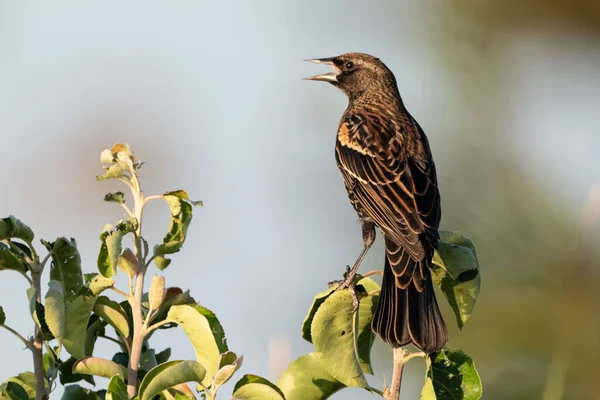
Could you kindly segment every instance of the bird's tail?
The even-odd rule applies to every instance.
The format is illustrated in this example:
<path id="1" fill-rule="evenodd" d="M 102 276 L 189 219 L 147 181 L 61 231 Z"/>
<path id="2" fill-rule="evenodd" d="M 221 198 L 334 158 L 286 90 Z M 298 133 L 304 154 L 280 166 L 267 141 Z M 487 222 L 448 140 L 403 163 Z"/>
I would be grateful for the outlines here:
<path id="1" fill-rule="evenodd" d="M 436 300 L 433 288 L 431 275 L 428 266 L 423 266 L 424 279 L 421 292 L 411 280 L 404 289 L 398 285 L 387 255 L 386 256 L 382 285 L 379 301 L 372 323 L 373 331 L 394 348 L 401 347 L 411 343 L 428 354 L 441 350 L 447 342 L 448 338 L 447 329 Z M 413 267 L 409 266 L 405 271 L 415 271 L 418 275 L 419 265 Z M 409 260 L 409 262 L 418 263 L 417 261 Z"/>

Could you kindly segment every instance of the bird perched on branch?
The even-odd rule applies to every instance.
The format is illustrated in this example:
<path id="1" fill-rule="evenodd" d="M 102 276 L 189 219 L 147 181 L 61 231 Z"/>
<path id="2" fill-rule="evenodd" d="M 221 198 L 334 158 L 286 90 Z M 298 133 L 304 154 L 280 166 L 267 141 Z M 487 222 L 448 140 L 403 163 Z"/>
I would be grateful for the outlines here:
<path id="1" fill-rule="evenodd" d="M 364 247 L 352 269 L 348 271 L 340 287 L 349 287 L 352 291 L 355 274 L 363 258 L 375 240 L 376 234 L 375 227 L 379 227 L 385 242 L 386 256 L 380 297 L 372 324 L 373 331 L 395 348 L 412 343 L 426 353 L 442 350 L 447 341 L 447 329 L 435 298 L 430 270 L 433 254 L 439 239 L 438 229 L 441 215 L 436 171 L 427 138 L 419 125 L 406 109 L 400 96 L 394 74 L 377 58 L 363 53 L 348 53 L 336 57 L 306 60 L 314 63 L 331 65 L 335 71 L 306 78 L 310 80 L 329 82 L 346 94 L 350 102 L 343 115 L 338 129 L 335 153 L 337 164 L 342 173 L 350 201 L 361 221 Z"/>

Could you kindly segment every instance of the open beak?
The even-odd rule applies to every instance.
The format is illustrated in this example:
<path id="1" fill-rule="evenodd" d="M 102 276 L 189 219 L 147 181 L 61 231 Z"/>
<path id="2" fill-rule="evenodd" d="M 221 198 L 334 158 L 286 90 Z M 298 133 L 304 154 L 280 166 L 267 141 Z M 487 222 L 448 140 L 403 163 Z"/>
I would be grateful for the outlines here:
<path id="1" fill-rule="evenodd" d="M 334 58 L 322 58 L 318 59 L 308 59 L 304 61 L 320 64 L 330 65 L 334 68 L 335 72 L 329 72 L 324 74 L 314 75 L 303 79 L 306 80 L 310 80 L 332 82 L 338 82 L 337 77 L 341 71 L 337 68 L 333 62 Z"/>

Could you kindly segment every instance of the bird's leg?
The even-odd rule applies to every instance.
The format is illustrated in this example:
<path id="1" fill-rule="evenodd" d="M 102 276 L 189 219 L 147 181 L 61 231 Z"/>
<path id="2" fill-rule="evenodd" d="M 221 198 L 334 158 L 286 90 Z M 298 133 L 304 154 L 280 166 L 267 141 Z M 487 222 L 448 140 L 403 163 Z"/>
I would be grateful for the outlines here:
<path id="1" fill-rule="evenodd" d="M 346 271 L 344 275 L 345 280 L 329 282 L 329 285 L 332 286 L 336 284 L 338 285 L 335 290 L 336 291 L 343 289 L 347 287 L 351 294 L 353 299 L 354 311 L 357 310 L 359 303 L 358 298 L 356 294 L 354 280 L 358 269 L 368 251 L 374 242 L 376 235 L 375 224 L 370 221 L 361 221 L 364 247 L 351 270 L 349 265 L 346 266 Z"/>

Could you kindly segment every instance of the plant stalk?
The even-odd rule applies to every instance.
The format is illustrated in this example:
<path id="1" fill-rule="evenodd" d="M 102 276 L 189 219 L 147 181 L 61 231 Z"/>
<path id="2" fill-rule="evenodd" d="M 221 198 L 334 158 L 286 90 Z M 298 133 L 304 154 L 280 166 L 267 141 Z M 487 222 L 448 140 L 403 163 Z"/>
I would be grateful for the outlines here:
<path id="1" fill-rule="evenodd" d="M 384 395 L 385 400 L 400 400 L 400 394 L 402 375 L 405 359 L 406 351 L 402 348 L 394 348 L 393 353 L 393 362 L 394 360 L 393 373 L 391 386 Z"/>
<path id="2" fill-rule="evenodd" d="M 35 327 L 34 336 L 30 340 L 30 347 L 33 359 L 35 380 L 36 399 L 47 400 L 48 398 L 47 390 L 45 384 L 45 373 L 43 365 L 43 335 L 40 328 L 34 323 Z M 32 268 L 32 280 L 35 291 L 35 297 L 36 301 L 41 303 L 41 271 L 37 271 L 36 268 Z"/>
<path id="3" fill-rule="evenodd" d="M 137 222 L 137 227 L 134 238 L 134 251 L 138 264 L 138 271 L 136 276 L 134 293 L 130 293 L 129 300 L 132 310 L 133 322 L 134 326 L 133 339 L 129 356 L 127 387 L 128 396 L 131 398 L 135 397 L 137 390 L 138 370 L 141 357 L 141 352 L 144 339 L 144 323 L 142 313 L 142 300 L 144 285 L 144 280 L 146 269 L 142 247 L 142 239 L 141 235 L 142 229 L 142 218 L 144 202 L 143 197 L 138 185 L 136 185 L 137 192 L 132 189 L 135 202 L 135 207 L 134 211 Z M 135 173 L 131 174 L 135 177 Z"/>

